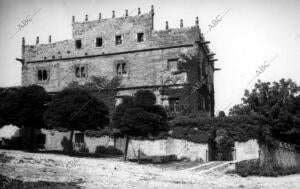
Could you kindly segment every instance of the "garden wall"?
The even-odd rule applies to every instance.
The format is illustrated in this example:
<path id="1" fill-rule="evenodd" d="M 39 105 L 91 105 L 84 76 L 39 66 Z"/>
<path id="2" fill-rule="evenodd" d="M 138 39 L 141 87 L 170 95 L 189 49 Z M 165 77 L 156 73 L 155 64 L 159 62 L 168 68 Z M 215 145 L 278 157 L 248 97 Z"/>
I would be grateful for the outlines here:
<path id="1" fill-rule="evenodd" d="M 258 159 L 259 157 L 259 146 L 256 139 L 252 139 L 245 142 L 234 142 L 235 148 L 234 160 L 239 160 L 237 161 L 253 159 Z"/>
<path id="2" fill-rule="evenodd" d="M 300 153 L 296 150 L 294 146 L 290 144 L 284 143 L 279 142 L 276 146 L 275 150 L 270 150 L 270 148 L 265 145 L 261 145 L 260 148 L 261 152 L 260 159 L 263 161 L 266 157 L 267 156 L 271 156 L 271 157 L 279 167 L 284 168 L 290 168 L 292 167 L 300 169 Z"/>
<path id="3" fill-rule="evenodd" d="M 185 140 L 170 138 L 166 138 L 168 139 L 156 140 L 130 140 L 128 151 L 128 158 L 130 159 L 134 159 L 138 157 L 138 152 L 139 148 L 142 155 L 153 156 L 176 155 L 178 159 L 185 158 L 186 158 L 192 161 L 208 161 L 208 156 L 207 158 L 208 150 L 208 144 L 203 144 L 190 142 Z"/>
<path id="4" fill-rule="evenodd" d="M 142 154 L 149 156 L 175 155 L 179 158 L 186 158 L 192 161 L 197 161 L 201 160 L 204 161 L 208 161 L 207 155 L 208 151 L 208 144 L 195 143 L 180 139 L 168 138 L 167 139 L 157 140 L 139 140 L 131 139 L 129 143 L 128 152 L 128 158 L 133 159 L 138 158 L 138 152 L 139 148 Z M 98 146 L 109 147 L 107 146 L 112 146 L 124 152 L 125 146 L 125 138 L 118 138 L 114 140 L 112 137 L 107 136 L 95 137 L 91 137 L 84 134 L 84 143 L 89 153 L 95 153 Z M 46 135 L 46 139 L 44 147 L 46 151 L 63 151 L 65 147 L 66 143 L 70 136 L 70 131 L 64 132 L 54 130 L 50 130 L 42 129 L 41 132 Z M 80 149 L 75 146 L 74 150 Z M 74 134 L 79 133 L 79 131 L 75 131 Z M 75 136 L 72 141 L 75 142 Z"/>

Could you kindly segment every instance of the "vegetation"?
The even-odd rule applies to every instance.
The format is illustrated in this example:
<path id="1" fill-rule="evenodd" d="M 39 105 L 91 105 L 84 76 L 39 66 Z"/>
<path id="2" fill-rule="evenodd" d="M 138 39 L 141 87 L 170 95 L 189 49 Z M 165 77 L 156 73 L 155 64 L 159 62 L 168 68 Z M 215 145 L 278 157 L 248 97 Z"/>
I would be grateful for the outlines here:
<path id="1" fill-rule="evenodd" d="M 267 136 L 261 139 L 266 143 L 273 144 L 272 139 L 267 137 L 273 137 L 281 141 L 295 144 L 300 145 L 300 139 L 299 141 L 300 131 L 300 87 L 296 83 L 289 79 L 287 80 L 282 79 L 278 82 L 273 82 L 272 84 L 269 82 L 263 82 L 259 81 L 255 85 L 254 89 L 250 93 L 247 89 L 242 99 L 243 103 L 235 106 L 229 110 L 229 115 L 235 115 L 256 114 L 264 116 L 268 121 L 269 125 L 262 130 L 266 132 L 261 135 L 263 136 Z"/>
<path id="2" fill-rule="evenodd" d="M 127 152 L 128 148 L 129 136 L 145 136 L 158 135 L 162 131 L 168 131 L 169 127 L 167 121 L 167 115 L 163 107 L 159 105 L 155 105 L 156 101 L 156 97 L 151 91 L 145 90 L 141 90 L 136 93 L 134 97 L 125 97 L 120 105 L 118 105 L 113 115 L 112 122 L 112 126 L 116 129 L 118 129 L 120 133 L 126 135 L 126 143 L 125 147 L 124 160 L 128 159 L 127 158 Z"/>
<path id="3" fill-rule="evenodd" d="M 173 131 L 172 136 L 175 138 L 184 139 L 199 143 L 207 143 L 209 138 L 209 137 L 213 136 L 213 132 L 222 129 L 226 130 L 229 138 L 235 141 L 244 142 L 251 139 L 257 139 L 260 135 L 261 126 L 268 124 L 266 119 L 262 116 L 254 115 L 251 116 L 247 115 L 243 115 L 239 116 L 219 117 L 204 117 L 192 118 L 185 116 L 179 116 L 170 122 Z"/>
<path id="4" fill-rule="evenodd" d="M 298 169 L 294 167 L 289 167 L 285 168 L 277 167 L 270 169 L 261 168 L 259 160 L 245 160 L 237 163 L 236 164 L 236 168 L 235 172 L 243 177 L 254 175 L 265 176 L 274 176 L 276 177 L 282 175 L 286 175 L 298 173 L 300 172 L 300 169 Z"/>
<path id="5" fill-rule="evenodd" d="M 35 136 L 34 129 L 39 129 L 45 126 L 43 120 L 43 113 L 46 108 L 45 104 L 50 100 L 49 96 L 42 86 L 35 85 L 31 85 L 29 86 L 24 86 L 13 90 L 9 90 L 5 92 L 0 95 L 0 112 L 2 124 L 11 124 L 22 127 L 26 128 L 29 133 L 30 137 L 24 135 L 25 139 L 23 141 L 24 148 L 31 150 L 35 150 Z"/>
<path id="6" fill-rule="evenodd" d="M 74 130 L 78 130 L 83 132 L 86 130 L 98 130 L 109 124 L 109 113 L 108 108 L 103 102 L 98 100 L 86 90 L 82 88 L 67 88 L 57 94 L 49 105 L 47 110 L 44 115 L 44 120 L 49 128 L 62 127 L 66 128 L 71 130 L 69 144 L 70 142 L 69 152 L 72 153 L 73 151 L 72 141 L 73 141 Z"/>
<path id="7" fill-rule="evenodd" d="M 87 90 L 90 94 L 95 96 L 100 100 L 104 102 L 108 107 L 109 108 L 109 112 L 113 112 L 115 107 L 115 96 L 117 93 L 117 88 L 122 87 L 121 82 L 121 78 L 117 76 L 111 79 L 106 76 L 93 76 L 95 75 L 91 76 L 90 80 L 81 85 L 77 82 L 73 82 L 69 84 L 68 88 L 81 88 Z"/>

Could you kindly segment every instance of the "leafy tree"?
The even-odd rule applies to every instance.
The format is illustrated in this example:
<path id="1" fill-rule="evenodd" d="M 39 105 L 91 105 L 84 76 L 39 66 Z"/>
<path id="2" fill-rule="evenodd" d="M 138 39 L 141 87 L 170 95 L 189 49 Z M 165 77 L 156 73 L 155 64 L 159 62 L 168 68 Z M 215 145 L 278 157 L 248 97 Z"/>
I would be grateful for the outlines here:
<path id="1" fill-rule="evenodd" d="M 121 82 L 121 78 L 118 76 L 114 77 L 111 79 L 106 76 L 98 76 L 92 75 L 89 80 L 82 85 L 81 85 L 77 82 L 73 82 L 69 84 L 68 88 L 81 88 L 86 89 L 90 93 L 95 96 L 99 99 L 103 101 L 108 107 L 110 112 L 114 112 L 113 111 L 115 107 L 115 95 L 117 94 L 117 90 L 115 89 L 122 87 Z"/>
<path id="2" fill-rule="evenodd" d="M 226 117 L 225 112 L 224 111 L 220 111 L 218 114 L 218 117 Z"/>
<path id="3" fill-rule="evenodd" d="M 47 107 L 45 105 L 50 99 L 47 93 L 42 86 L 34 85 L 29 86 L 25 86 L 12 90 L 5 94 L 2 94 L 0 99 L 1 103 L 0 108 L 0 113 L 3 117 L 4 122 L 7 124 L 12 124 L 30 129 L 31 136 L 30 139 L 26 139 L 26 143 L 28 143 L 27 149 L 28 145 L 31 151 L 35 149 L 35 140 L 34 129 L 39 129 L 45 126 L 43 120 L 43 113 Z"/>
<path id="4" fill-rule="evenodd" d="M 44 115 L 44 120 L 48 127 L 54 128 L 57 127 L 62 127 L 71 130 L 70 137 L 69 148 L 69 152 L 72 153 L 73 151 L 73 146 L 72 142 L 73 140 L 74 130 L 78 130 L 82 132 L 86 130 L 100 129 L 109 124 L 109 113 L 108 108 L 103 102 L 98 100 L 86 90 L 82 88 L 66 88 L 55 96 L 52 102 L 50 103 L 48 108 Z"/>
<path id="5" fill-rule="evenodd" d="M 266 117 L 269 121 L 271 136 L 286 142 L 292 142 L 290 143 L 300 144 L 299 135 L 300 137 L 300 94 L 299 96 L 300 87 L 294 82 L 290 79 L 286 80 L 282 79 L 278 82 L 273 82 L 272 84 L 269 82 L 261 82 L 259 79 L 254 88 L 250 93 L 247 89 L 242 100 L 243 103 L 235 106 L 229 111 L 229 115 L 234 115 L 249 114 L 249 113 L 262 115 Z"/>
<path id="6" fill-rule="evenodd" d="M 112 122 L 112 126 L 126 136 L 126 143 L 125 147 L 124 160 L 128 159 L 127 158 L 128 145 L 129 141 L 129 136 L 142 136 L 146 137 L 150 135 L 158 135 L 162 131 L 166 131 L 170 128 L 167 122 L 167 115 L 163 107 L 159 105 L 155 105 L 156 101 L 156 97 L 151 91 L 147 90 L 141 90 L 136 93 L 134 97 L 125 97 L 120 105 L 118 105 L 113 115 Z"/>

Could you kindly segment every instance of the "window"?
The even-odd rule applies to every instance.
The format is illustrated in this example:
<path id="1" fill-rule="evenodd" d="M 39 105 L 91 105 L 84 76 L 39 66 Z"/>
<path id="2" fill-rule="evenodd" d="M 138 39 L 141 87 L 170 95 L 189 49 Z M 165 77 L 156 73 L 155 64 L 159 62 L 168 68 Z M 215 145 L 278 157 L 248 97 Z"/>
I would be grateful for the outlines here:
<path id="1" fill-rule="evenodd" d="M 178 63 L 178 59 L 170 59 L 168 60 L 167 69 L 169 71 L 178 71 L 178 66 L 177 68 Z"/>
<path id="2" fill-rule="evenodd" d="M 76 39 L 75 44 L 76 49 L 80 49 L 82 46 L 81 40 L 77 40 Z"/>
<path id="3" fill-rule="evenodd" d="M 96 47 L 101 47 L 103 45 L 102 38 L 96 38 Z"/>
<path id="4" fill-rule="evenodd" d="M 87 67 L 85 66 L 81 66 L 79 65 L 75 67 L 75 76 L 78 78 L 86 78 L 87 76 Z"/>
<path id="5" fill-rule="evenodd" d="M 75 143 L 79 144 L 84 143 L 84 135 L 81 133 L 75 133 Z"/>
<path id="6" fill-rule="evenodd" d="M 143 42 L 144 40 L 144 33 L 137 33 L 137 42 Z"/>
<path id="7" fill-rule="evenodd" d="M 116 67 L 117 75 L 119 76 L 123 76 L 127 74 L 127 67 L 126 63 L 118 63 Z"/>
<path id="8" fill-rule="evenodd" d="M 118 45 L 122 44 L 122 36 L 121 35 L 117 35 L 115 38 L 116 41 L 116 45 Z"/>
<path id="9" fill-rule="evenodd" d="M 179 112 L 179 98 L 170 98 L 169 101 L 169 108 L 170 112 Z"/>
<path id="10" fill-rule="evenodd" d="M 38 76 L 37 74 L 38 80 L 39 81 L 47 81 L 49 79 L 49 75 L 47 70 L 43 69 L 44 70 L 38 70 Z"/>

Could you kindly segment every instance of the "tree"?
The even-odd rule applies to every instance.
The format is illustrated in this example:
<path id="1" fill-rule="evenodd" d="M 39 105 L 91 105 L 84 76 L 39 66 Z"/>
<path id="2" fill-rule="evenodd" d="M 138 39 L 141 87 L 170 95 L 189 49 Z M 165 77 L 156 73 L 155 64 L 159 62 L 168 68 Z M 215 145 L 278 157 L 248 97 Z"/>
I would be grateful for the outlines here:
<path id="1" fill-rule="evenodd" d="M 44 115 L 44 120 L 48 127 L 53 128 L 58 127 L 62 127 L 71 130 L 70 136 L 69 147 L 69 153 L 73 153 L 73 140 L 74 130 L 78 130 L 82 132 L 86 130 L 100 129 L 109 124 L 109 113 L 108 108 L 103 102 L 98 100 L 86 90 L 82 88 L 66 88 L 57 94 L 49 105 L 47 110 Z"/>
<path id="2" fill-rule="evenodd" d="M 34 129 L 39 129 L 45 126 L 43 120 L 43 113 L 47 107 L 45 105 L 50 99 L 47 93 L 43 87 L 36 85 L 31 85 L 29 86 L 24 86 L 14 90 L 12 90 L 8 93 L 1 96 L 1 102 L 0 111 L 4 118 L 3 118 L 7 124 L 11 123 L 15 125 L 30 129 L 30 133 L 31 135 L 30 139 L 25 139 L 28 143 L 30 150 L 35 150 L 35 138 Z"/>
<path id="3" fill-rule="evenodd" d="M 298 85 L 290 79 L 286 80 L 282 79 L 278 82 L 273 82 L 272 84 L 269 82 L 261 82 L 259 79 L 254 88 L 250 93 L 247 89 L 242 100 L 243 103 L 235 106 L 230 110 L 229 114 L 233 115 L 250 114 L 248 113 L 263 115 L 268 119 L 270 127 L 269 129 L 271 133 L 272 137 L 279 139 L 279 140 L 296 144 L 300 144 L 299 135 L 300 137 L 300 87 L 296 86 Z"/>
<path id="4" fill-rule="evenodd" d="M 80 84 L 78 82 L 74 82 L 70 83 L 68 87 L 71 88 L 82 88 L 88 91 L 93 95 L 95 95 L 97 98 L 102 100 L 108 107 L 110 112 L 113 112 L 115 108 L 115 96 L 117 93 L 117 88 L 122 87 L 121 83 L 122 79 L 118 76 L 114 77 L 111 79 L 106 76 L 96 76 L 94 75 L 89 78 L 89 80 L 82 85 L 78 85 Z"/>
<path id="5" fill-rule="evenodd" d="M 218 114 L 218 117 L 226 117 L 225 112 L 224 111 L 220 111 Z"/>
<path id="6" fill-rule="evenodd" d="M 129 139 L 130 136 L 142 136 L 146 137 L 150 135 L 158 135 L 160 132 L 169 130 L 169 126 L 167 122 L 167 115 L 163 107 L 159 105 L 155 105 L 156 101 L 156 97 L 151 91 L 147 90 L 141 90 L 136 93 L 134 97 L 127 97 L 123 98 L 122 103 L 118 105 L 113 115 L 112 122 L 112 126 L 120 131 L 120 133 L 126 135 L 126 140 L 124 156 L 124 160 L 127 160 L 127 155 Z"/>

